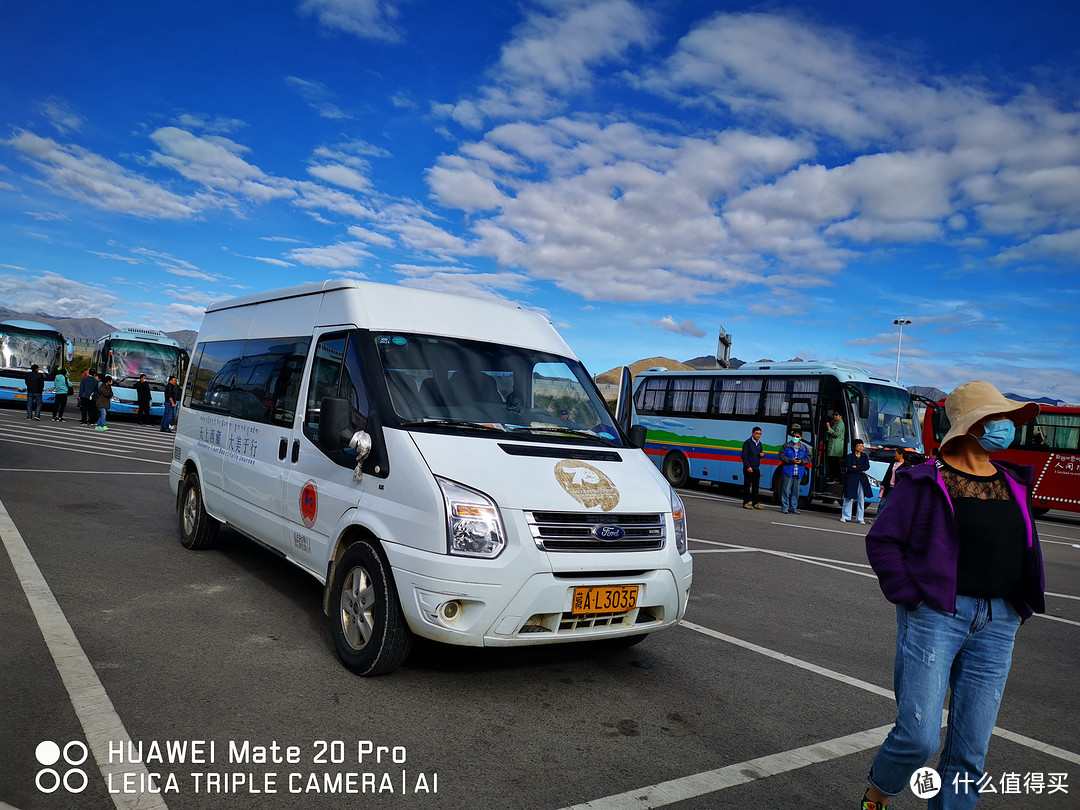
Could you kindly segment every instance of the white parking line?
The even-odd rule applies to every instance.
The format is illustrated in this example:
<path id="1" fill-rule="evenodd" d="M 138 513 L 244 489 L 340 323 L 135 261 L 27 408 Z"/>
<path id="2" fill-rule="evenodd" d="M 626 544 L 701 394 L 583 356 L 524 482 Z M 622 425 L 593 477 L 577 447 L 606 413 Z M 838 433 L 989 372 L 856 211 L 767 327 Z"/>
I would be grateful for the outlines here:
<path id="1" fill-rule="evenodd" d="M 876 748 L 881 745 L 891 728 L 891 724 L 815 744 L 680 778 L 576 805 L 564 810 L 627 810 L 633 808 L 657 808 L 808 766 Z"/>
<path id="2" fill-rule="evenodd" d="M 628 808 L 658 808 L 812 765 L 873 749 L 879 746 L 892 728 L 890 724 L 811 745 L 687 776 L 578 804 L 563 810 L 624 810 Z M 892 700 L 894 692 L 873 684 L 684 620 L 680 626 L 773 659 Z M 1080 764 L 1080 754 L 995 726 L 994 735 L 1009 741 L 1075 764 Z M 943 724 L 948 716 L 943 710 Z"/>
<path id="3" fill-rule="evenodd" d="M 90 749 L 106 782 L 117 785 L 124 784 L 124 774 L 142 774 L 137 777 L 140 783 L 150 778 L 144 765 L 129 763 L 109 764 L 109 744 L 128 746 L 131 738 L 47 583 L 4 505 L 0 502 L 0 536 L 69 697 Z M 167 806 L 159 794 L 109 792 L 117 810 L 167 810 Z"/>

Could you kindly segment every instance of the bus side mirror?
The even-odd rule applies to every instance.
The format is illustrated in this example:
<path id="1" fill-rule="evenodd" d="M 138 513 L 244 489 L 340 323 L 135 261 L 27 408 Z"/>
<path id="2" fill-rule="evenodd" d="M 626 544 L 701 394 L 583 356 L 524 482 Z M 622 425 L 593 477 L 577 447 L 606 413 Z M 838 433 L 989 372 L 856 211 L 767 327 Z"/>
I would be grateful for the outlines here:
<path id="1" fill-rule="evenodd" d="M 628 438 L 631 445 L 637 448 L 644 448 L 647 438 L 647 429 L 642 425 L 632 425 L 628 432 Z"/>
<path id="2" fill-rule="evenodd" d="M 320 405 L 319 428 L 319 448 L 327 453 L 339 451 L 348 446 L 353 434 L 351 405 L 347 399 L 340 397 L 328 397 L 321 398 Z"/>

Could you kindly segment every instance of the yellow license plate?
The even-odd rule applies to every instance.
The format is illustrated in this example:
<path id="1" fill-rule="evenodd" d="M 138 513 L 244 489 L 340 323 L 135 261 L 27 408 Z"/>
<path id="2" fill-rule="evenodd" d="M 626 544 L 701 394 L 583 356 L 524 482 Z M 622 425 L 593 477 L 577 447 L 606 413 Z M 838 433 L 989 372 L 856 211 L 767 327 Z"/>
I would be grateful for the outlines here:
<path id="1" fill-rule="evenodd" d="M 28 398 L 26 394 L 15 394 L 13 399 L 20 400 L 27 400 L 27 397 Z"/>
<path id="2" fill-rule="evenodd" d="M 621 586 L 601 586 L 579 587 L 573 588 L 572 615 L 621 613 L 634 609 L 636 605 L 639 591 L 639 585 L 623 585 Z"/>

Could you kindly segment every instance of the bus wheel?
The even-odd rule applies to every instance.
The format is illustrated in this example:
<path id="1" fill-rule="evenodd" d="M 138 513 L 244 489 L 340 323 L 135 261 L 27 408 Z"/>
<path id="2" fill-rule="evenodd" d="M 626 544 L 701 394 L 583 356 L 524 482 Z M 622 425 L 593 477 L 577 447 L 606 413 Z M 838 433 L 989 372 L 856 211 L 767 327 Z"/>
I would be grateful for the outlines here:
<path id="1" fill-rule="evenodd" d="M 336 568 L 330 602 L 330 629 L 338 655 L 344 665 L 358 675 L 374 676 L 391 673 L 404 661 L 410 650 L 412 637 L 402 612 L 388 563 L 374 544 L 367 540 L 360 540 L 349 547 Z"/>
<path id="2" fill-rule="evenodd" d="M 672 452 L 665 458 L 663 466 L 663 473 L 665 477 L 672 486 L 678 488 L 686 487 L 690 480 L 689 471 L 689 465 L 685 456 L 679 452 Z"/>
<path id="3" fill-rule="evenodd" d="M 184 479 L 179 501 L 178 522 L 182 545 L 191 550 L 202 550 L 210 547 L 215 543 L 220 523 L 206 512 L 203 503 L 199 478 L 196 472 L 190 472 Z"/>

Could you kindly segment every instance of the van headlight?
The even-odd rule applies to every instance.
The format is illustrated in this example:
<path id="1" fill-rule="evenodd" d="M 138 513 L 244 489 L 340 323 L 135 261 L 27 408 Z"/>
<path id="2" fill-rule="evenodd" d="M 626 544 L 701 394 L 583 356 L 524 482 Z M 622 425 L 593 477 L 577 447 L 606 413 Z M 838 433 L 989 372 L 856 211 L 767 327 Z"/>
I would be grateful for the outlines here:
<path id="1" fill-rule="evenodd" d="M 446 509 L 448 525 L 448 552 L 454 555 L 488 558 L 493 558 L 499 555 L 506 545 L 505 533 L 498 509 L 493 501 L 482 493 L 451 481 L 436 477 L 442 492 Z"/>
<path id="2" fill-rule="evenodd" d="M 685 554 L 687 550 L 687 530 L 685 512 L 684 506 L 679 496 L 672 487 L 670 491 L 671 506 L 674 525 L 674 530 L 676 546 L 677 550 L 680 555 Z"/>

